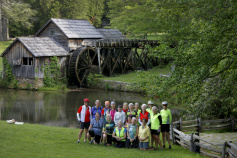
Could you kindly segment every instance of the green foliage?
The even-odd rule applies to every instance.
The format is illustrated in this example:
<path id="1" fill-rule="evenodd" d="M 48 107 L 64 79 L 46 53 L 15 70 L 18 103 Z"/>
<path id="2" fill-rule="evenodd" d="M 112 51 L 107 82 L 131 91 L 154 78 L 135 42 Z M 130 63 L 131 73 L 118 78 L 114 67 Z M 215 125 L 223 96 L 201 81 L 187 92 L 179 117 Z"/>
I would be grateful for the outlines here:
<path id="1" fill-rule="evenodd" d="M 56 56 L 50 58 L 50 63 L 49 65 L 46 61 L 45 63 L 44 70 L 44 80 L 43 78 L 44 86 L 47 87 L 51 87 L 60 86 L 58 85 L 65 87 L 66 81 L 68 81 L 64 78 L 66 77 L 61 77 L 62 73 L 61 72 L 61 68 L 59 64 L 58 59 Z"/>
<path id="2" fill-rule="evenodd" d="M 4 0 L 1 2 L 0 9 L 2 11 L 2 15 L 9 20 L 9 24 L 10 36 L 13 37 L 20 35 L 22 35 L 25 33 L 29 32 L 28 30 L 33 27 L 33 25 L 32 20 L 33 22 L 35 18 L 33 17 L 36 15 L 36 11 L 32 9 L 31 10 L 31 6 L 29 3 L 25 3 L 25 1 L 21 0 Z"/>
<path id="3" fill-rule="evenodd" d="M 143 35 L 143 38 L 147 38 L 147 34 L 152 33 L 153 33 L 158 30 L 157 25 L 155 19 L 154 21 L 156 14 L 155 15 L 152 11 L 152 7 L 154 7 L 149 3 L 147 3 L 147 0 L 139 0 L 135 1 L 127 0 L 123 1 L 119 0 L 108 1 L 109 10 L 108 17 L 110 18 L 111 28 L 115 28 L 118 29 L 124 33 L 127 34 Z"/>
<path id="4" fill-rule="evenodd" d="M 26 85 L 26 89 L 28 90 L 32 89 L 32 85 L 28 83 Z"/>
<path id="5" fill-rule="evenodd" d="M 7 47 L 13 42 L 11 41 L 0 41 L 0 54 L 2 54 Z M 0 71 L 2 71 L 2 57 L 0 57 Z"/>
<path id="6" fill-rule="evenodd" d="M 93 85 L 97 84 L 97 80 L 96 79 L 104 77 L 103 75 L 99 74 L 94 74 L 90 73 L 87 77 L 86 79 L 87 83 L 87 86 Z"/>
<path id="7" fill-rule="evenodd" d="M 12 69 L 10 64 L 8 62 L 6 58 L 3 58 L 3 73 L 2 71 L 3 79 L 2 76 L 0 78 L 0 87 L 4 87 L 7 88 L 11 86 L 12 87 L 18 89 L 19 87 L 19 85 L 18 80 L 16 80 L 12 73 Z"/>
<path id="8" fill-rule="evenodd" d="M 214 1 L 210 0 L 203 0 L 197 1 L 193 0 L 181 1 L 155 1 L 151 0 L 147 2 L 153 6 L 153 11 L 156 15 L 157 26 L 165 35 L 161 45 L 153 50 L 153 56 L 160 58 L 170 58 L 174 61 L 172 64 L 176 66 L 171 78 L 151 77 L 148 83 L 142 84 L 143 88 L 147 88 L 147 94 L 150 96 L 158 96 L 162 100 L 168 100 L 171 104 L 182 105 L 186 105 L 188 110 L 187 117 L 197 117 L 208 118 L 215 117 L 222 118 L 229 117 L 236 114 L 233 109 L 236 107 L 237 101 L 237 59 L 235 34 L 237 30 L 236 26 L 237 14 L 236 8 L 237 6 L 237 1 L 225 0 Z M 170 48 L 171 44 L 174 48 Z"/>

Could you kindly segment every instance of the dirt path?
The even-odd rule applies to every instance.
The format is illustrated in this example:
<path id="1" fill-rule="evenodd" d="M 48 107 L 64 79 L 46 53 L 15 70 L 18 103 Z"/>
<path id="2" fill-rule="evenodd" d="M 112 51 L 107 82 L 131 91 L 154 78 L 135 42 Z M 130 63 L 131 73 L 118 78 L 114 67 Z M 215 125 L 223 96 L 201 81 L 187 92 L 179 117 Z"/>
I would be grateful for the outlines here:
<path id="1" fill-rule="evenodd" d="M 224 144 L 224 142 L 230 141 L 237 146 L 237 134 L 236 132 L 234 133 L 217 133 L 209 134 L 201 133 L 201 138 L 207 140 L 207 141 L 216 143 L 220 144 Z M 210 145 L 206 143 L 201 141 L 202 144 L 208 145 Z M 237 155 L 237 151 L 235 150 L 233 150 L 236 155 Z M 217 147 L 220 148 L 222 147 Z"/>

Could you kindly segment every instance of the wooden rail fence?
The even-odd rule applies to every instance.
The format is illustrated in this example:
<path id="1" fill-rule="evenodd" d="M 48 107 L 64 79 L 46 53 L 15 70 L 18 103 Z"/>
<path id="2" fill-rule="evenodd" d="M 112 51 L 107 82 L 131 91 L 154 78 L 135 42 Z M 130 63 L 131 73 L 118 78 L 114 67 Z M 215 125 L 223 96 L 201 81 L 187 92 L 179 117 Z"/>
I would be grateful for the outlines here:
<path id="1" fill-rule="evenodd" d="M 199 132 L 226 128 L 231 128 L 233 132 L 234 131 L 236 130 L 237 120 L 233 117 L 227 119 L 209 120 L 203 120 L 203 121 L 199 118 L 195 120 L 183 121 L 181 119 L 178 121 L 172 123 L 170 129 L 170 137 L 174 145 L 175 144 L 180 145 L 187 149 L 191 152 L 195 152 L 212 157 L 221 158 L 225 158 L 230 157 L 237 158 L 237 146 L 230 141 L 223 144 L 213 143 L 215 142 L 210 142 L 200 137 Z M 186 132 L 190 131 L 194 131 L 194 133 L 188 134 L 183 133 L 184 131 Z"/>
<path id="2" fill-rule="evenodd" d="M 210 120 L 201 120 L 201 118 L 198 118 L 194 120 L 184 121 L 181 119 L 178 121 L 173 122 L 175 128 L 179 130 L 180 131 L 186 132 L 193 131 L 199 132 L 215 130 L 227 128 L 230 128 L 233 132 L 236 131 L 237 131 L 237 126 L 236 128 L 237 123 L 237 119 L 233 118 L 235 117 L 231 117 L 229 118 L 224 119 Z"/>

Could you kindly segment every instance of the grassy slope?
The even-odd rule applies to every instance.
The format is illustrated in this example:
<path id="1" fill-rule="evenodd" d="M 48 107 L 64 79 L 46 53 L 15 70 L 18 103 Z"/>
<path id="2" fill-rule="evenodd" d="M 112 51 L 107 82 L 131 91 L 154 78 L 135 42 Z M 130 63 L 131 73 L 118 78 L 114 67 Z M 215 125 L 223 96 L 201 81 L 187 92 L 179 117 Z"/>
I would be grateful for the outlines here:
<path id="1" fill-rule="evenodd" d="M 154 67 L 152 70 L 146 71 L 141 72 L 141 71 L 130 72 L 130 73 L 114 77 L 108 77 L 100 78 L 100 79 L 116 81 L 128 82 L 128 83 L 144 81 L 148 80 L 150 78 L 147 76 L 152 75 L 159 75 L 161 74 L 166 75 L 171 72 L 170 68 L 168 67 L 162 68 Z"/>
<path id="2" fill-rule="evenodd" d="M 11 41 L 0 41 L 0 56 L 6 48 L 13 42 Z M 2 71 L 2 57 L 0 57 L 0 71 Z"/>
<path id="3" fill-rule="evenodd" d="M 192 153 L 184 148 L 175 145 L 172 150 L 166 149 L 163 151 L 149 151 L 145 152 L 137 149 L 118 149 L 114 147 L 105 147 L 102 145 L 91 145 L 88 143 L 81 143 L 77 144 L 76 142 L 79 129 L 65 128 L 57 127 L 53 127 L 38 125 L 29 124 L 19 125 L 8 124 L 4 121 L 0 121 L 0 138 L 1 142 L 0 145 L 0 149 L 1 157 L 15 157 L 13 158 L 22 157 L 65 157 L 69 158 L 74 157 L 95 157 L 112 158 L 121 157 L 121 156 L 130 158 L 135 157 L 157 157 L 159 154 L 159 157 L 172 158 L 197 158 L 202 157 L 201 155 Z"/>

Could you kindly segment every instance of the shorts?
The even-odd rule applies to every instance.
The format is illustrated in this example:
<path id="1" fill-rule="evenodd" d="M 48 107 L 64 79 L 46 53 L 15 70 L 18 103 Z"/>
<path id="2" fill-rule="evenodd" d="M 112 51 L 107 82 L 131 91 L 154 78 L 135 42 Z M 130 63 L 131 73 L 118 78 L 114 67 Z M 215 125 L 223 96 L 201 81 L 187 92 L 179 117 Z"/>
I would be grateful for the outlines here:
<path id="1" fill-rule="evenodd" d="M 149 147 L 149 142 L 140 142 L 139 145 L 140 148 L 144 149 L 148 149 Z"/>
<path id="2" fill-rule="evenodd" d="M 151 134 L 158 135 L 161 133 L 157 131 L 159 130 L 151 130 Z"/>
<path id="3" fill-rule="evenodd" d="M 112 135 L 108 135 L 107 133 L 107 144 L 112 144 Z"/>
<path id="4" fill-rule="evenodd" d="M 161 132 L 169 132 L 170 130 L 170 125 L 168 124 L 162 124 L 161 127 Z"/>
<path id="5" fill-rule="evenodd" d="M 81 122 L 80 129 L 88 129 L 90 125 L 90 122 Z"/>

